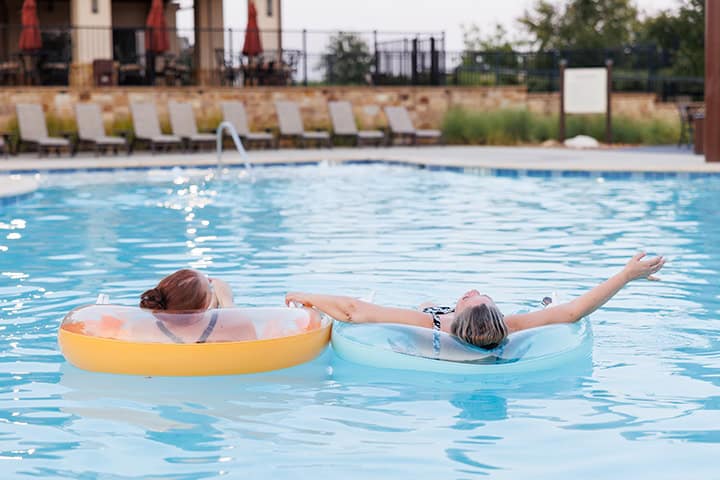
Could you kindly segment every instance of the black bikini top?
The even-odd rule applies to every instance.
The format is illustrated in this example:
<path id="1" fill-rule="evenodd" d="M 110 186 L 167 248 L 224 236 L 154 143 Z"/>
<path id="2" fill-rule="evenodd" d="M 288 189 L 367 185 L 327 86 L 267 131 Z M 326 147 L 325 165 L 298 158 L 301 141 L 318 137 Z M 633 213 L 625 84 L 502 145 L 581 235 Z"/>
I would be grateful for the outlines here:
<path id="1" fill-rule="evenodd" d="M 433 350 L 436 357 L 439 357 L 441 344 L 440 338 L 441 324 L 440 315 L 452 313 L 456 310 L 452 307 L 434 306 L 423 308 L 423 313 L 427 313 L 431 315 L 433 323 Z"/>

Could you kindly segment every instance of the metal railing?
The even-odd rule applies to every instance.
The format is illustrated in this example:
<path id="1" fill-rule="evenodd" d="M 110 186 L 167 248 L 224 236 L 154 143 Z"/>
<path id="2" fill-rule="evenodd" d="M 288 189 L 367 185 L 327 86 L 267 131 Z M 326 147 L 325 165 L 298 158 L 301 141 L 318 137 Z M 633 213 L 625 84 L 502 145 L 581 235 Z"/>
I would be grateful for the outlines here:
<path id="1" fill-rule="evenodd" d="M 222 85 L 226 86 L 255 85 L 291 86 L 298 85 L 430 85 L 487 86 L 520 85 L 532 92 L 552 92 L 558 90 L 559 62 L 564 59 L 570 67 L 601 66 L 607 58 L 613 60 L 613 89 L 626 92 L 653 92 L 663 99 L 684 95 L 699 99 L 703 96 L 704 78 L 670 75 L 673 59 L 668 53 L 652 45 L 603 49 L 536 52 L 501 51 L 487 52 L 465 51 L 447 52 L 444 33 L 390 32 L 373 31 L 343 32 L 310 30 L 262 31 L 263 38 L 282 45 L 250 59 L 242 53 L 245 31 L 241 29 L 168 29 L 170 49 L 162 54 L 151 54 L 146 51 L 147 28 L 100 28 L 64 26 L 41 27 L 44 49 L 30 54 L 18 52 L 16 46 L 21 26 L 0 24 L 0 85 L 69 85 L 74 57 L 105 60 L 102 71 L 94 72 L 86 82 L 97 83 L 101 78 L 109 85 Z M 333 51 L 329 47 L 342 35 L 350 35 L 362 45 L 357 52 Z"/>
<path id="2" fill-rule="evenodd" d="M 225 132 L 229 133 L 234 143 L 236 149 L 243 159 L 245 167 L 248 172 L 252 171 L 250 160 L 246 150 L 243 145 L 238 133 L 233 124 L 227 121 L 223 121 L 218 126 L 216 130 L 216 148 L 217 168 L 221 170 L 222 164 L 223 142 L 224 134 Z"/>

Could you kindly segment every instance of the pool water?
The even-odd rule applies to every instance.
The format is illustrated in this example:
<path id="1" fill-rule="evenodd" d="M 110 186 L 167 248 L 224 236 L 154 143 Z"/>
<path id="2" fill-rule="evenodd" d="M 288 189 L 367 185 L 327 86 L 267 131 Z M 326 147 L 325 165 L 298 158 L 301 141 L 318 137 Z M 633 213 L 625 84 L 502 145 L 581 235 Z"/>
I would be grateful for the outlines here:
<path id="1" fill-rule="evenodd" d="M 720 447 L 720 214 L 720 180 L 610 180 L 599 178 L 505 178 L 384 166 L 309 167 L 256 169 L 253 182 L 242 170 L 232 170 L 221 181 L 206 172 L 158 171 L 42 177 L 43 188 L 32 197 L 0 210 L 0 478 L 12 478 L 285 478 L 536 478 L 569 479 L 716 477 Z M 286 291 L 299 290 L 364 296 L 374 291 L 377 303 L 410 307 L 428 299 L 447 305 L 470 287 L 491 294 L 505 312 L 534 308 L 553 290 L 570 299 L 618 271 L 639 247 L 670 258 L 659 283 L 638 280 L 591 317 L 594 338 L 591 357 L 541 373 L 517 377 L 479 377 L 413 373 L 353 365 L 328 351 L 312 362 L 284 371 L 246 376 L 199 378 L 145 378 L 88 373 L 67 365 L 57 347 L 56 332 L 64 313 L 107 292 L 114 303 L 135 304 L 140 293 L 166 274 L 183 267 L 198 268 L 230 282 L 239 306 L 280 306 Z"/>

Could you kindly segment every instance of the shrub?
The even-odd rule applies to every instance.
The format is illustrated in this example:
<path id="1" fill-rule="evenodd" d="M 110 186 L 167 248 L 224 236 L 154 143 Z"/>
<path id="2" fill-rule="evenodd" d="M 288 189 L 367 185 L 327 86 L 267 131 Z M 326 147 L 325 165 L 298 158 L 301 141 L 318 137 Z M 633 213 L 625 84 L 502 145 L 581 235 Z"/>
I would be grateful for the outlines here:
<path id="1" fill-rule="evenodd" d="M 559 124 L 558 116 L 535 114 L 523 109 L 508 109 L 485 112 L 472 112 L 462 108 L 453 108 L 446 114 L 442 127 L 447 142 L 455 144 L 498 145 L 515 145 L 525 143 L 539 143 L 549 139 L 557 139 Z M 629 144 L 670 144 L 675 142 L 679 133 L 679 123 L 658 119 L 636 119 L 625 116 L 613 116 L 613 142 Z M 570 138 L 579 135 L 588 135 L 602 142 L 605 140 L 605 115 L 568 115 L 566 119 L 566 137 Z"/>

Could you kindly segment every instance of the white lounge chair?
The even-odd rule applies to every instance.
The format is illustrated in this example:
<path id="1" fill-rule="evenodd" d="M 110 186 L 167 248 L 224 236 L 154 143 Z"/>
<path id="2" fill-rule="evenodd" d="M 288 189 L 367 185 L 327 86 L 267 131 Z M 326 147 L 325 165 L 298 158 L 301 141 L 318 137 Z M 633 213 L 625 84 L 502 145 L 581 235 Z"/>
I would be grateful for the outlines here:
<path id="1" fill-rule="evenodd" d="M 36 147 L 39 157 L 53 149 L 54 149 L 59 156 L 61 149 L 66 148 L 72 155 L 71 143 L 68 138 L 49 137 L 45 118 L 41 106 L 37 104 L 16 104 L 16 110 L 20 135 L 18 150 L 24 145 L 30 145 Z"/>
<path id="2" fill-rule="evenodd" d="M 379 130 L 358 130 L 352 110 L 352 105 L 347 101 L 333 101 L 328 104 L 331 119 L 333 126 L 333 135 L 337 137 L 348 137 L 354 140 L 355 145 L 359 145 L 363 142 L 368 142 L 380 145 L 384 142 L 385 136 L 383 132 Z"/>
<path id="3" fill-rule="evenodd" d="M 395 138 L 403 139 L 408 138 L 411 144 L 416 145 L 420 139 L 434 139 L 439 143 L 443 143 L 443 139 L 441 131 L 428 129 L 424 130 L 419 130 L 415 128 L 405 107 L 389 106 L 384 108 L 392 136 L 391 143 L 394 143 Z"/>
<path id="4" fill-rule="evenodd" d="M 131 152 L 126 138 L 117 136 L 108 136 L 105 131 L 100 108 L 97 104 L 89 103 L 82 103 L 75 106 L 78 131 L 78 146 L 85 144 L 90 144 L 94 146 L 96 155 L 105 149 L 112 149 L 114 153 L 117 153 L 119 148 L 124 148 L 128 154 Z"/>
<path id="5" fill-rule="evenodd" d="M 275 144 L 275 139 L 274 135 L 268 132 L 251 132 L 248 125 L 247 116 L 243 103 L 234 101 L 226 102 L 221 103 L 224 121 L 230 122 L 236 130 L 239 136 L 249 144 L 256 143 L 266 144 L 269 148 Z"/>
<path id="6" fill-rule="evenodd" d="M 131 151 L 137 142 L 147 142 L 150 146 L 153 155 L 158 147 L 167 151 L 171 146 L 181 146 L 183 142 L 180 137 L 173 135 L 167 135 L 162 133 L 160 127 L 156 108 L 153 103 L 131 103 L 131 111 L 133 123 L 134 137 L 131 146 Z"/>
<path id="7" fill-rule="evenodd" d="M 168 108 L 172 130 L 175 136 L 182 138 L 188 148 L 198 147 L 202 145 L 215 145 L 217 135 L 209 133 L 199 133 L 191 103 L 179 102 L 169 102 Z"/>
<path id="8" fill-rule="evenodd" d="M 332 146 L 331 139 L 329 133 L 325 131 L 305 131 L 299 109 L 295 102 L 287 101 L 277 101 L 275 104 L 280 131 L 280 138 L 291 138 L 299 141 L 301 147 L 305 147 L 308 141 L 326 145 L 330 149 Z"/>

